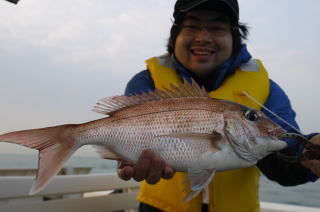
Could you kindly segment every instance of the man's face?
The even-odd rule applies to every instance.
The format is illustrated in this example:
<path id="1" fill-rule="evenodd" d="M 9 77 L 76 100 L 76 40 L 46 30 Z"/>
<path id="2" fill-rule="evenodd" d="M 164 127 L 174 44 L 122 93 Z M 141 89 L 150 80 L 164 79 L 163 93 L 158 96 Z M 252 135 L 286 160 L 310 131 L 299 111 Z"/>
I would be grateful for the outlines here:
<path id="1" fill-rule="evenodd" d="M 217 67 L 225 62 L 231 56 L 233 43 L 231 31 L 231 27 L 229 19 L 221 13 L 208 10 L 198 10 L 194 11 L 187 12 L 184 22 L 182 24 L 182 28 L 176 39 L 174 50 L 175 56 L 182 65 L 199 77 L 206 77 L 212 74 Z"/>

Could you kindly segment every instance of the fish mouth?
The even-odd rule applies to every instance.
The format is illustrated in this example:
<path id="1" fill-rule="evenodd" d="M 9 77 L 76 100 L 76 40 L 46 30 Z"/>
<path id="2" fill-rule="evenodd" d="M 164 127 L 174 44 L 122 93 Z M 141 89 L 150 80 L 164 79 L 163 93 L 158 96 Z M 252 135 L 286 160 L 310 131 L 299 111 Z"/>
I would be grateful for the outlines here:
<path id="1" fill-rule="evenodd" d="M 275 128 L 271 130 L 268 131 L 268 135 L 271 137 L 279 139 L 285 138 L 286 136 L 290 136 L 289 133 L 286 132 L 283 128 L 279 127 Z"/>

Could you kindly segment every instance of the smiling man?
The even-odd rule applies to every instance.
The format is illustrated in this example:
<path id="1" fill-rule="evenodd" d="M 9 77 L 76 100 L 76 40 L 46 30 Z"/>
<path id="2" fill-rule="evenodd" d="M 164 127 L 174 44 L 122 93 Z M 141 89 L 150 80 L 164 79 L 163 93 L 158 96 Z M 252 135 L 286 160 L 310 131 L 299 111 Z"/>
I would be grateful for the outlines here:
<path id="1" fill-rule="evenodd" d="M 211 97 L 233 101 L 262 111 L 289 132 L 295 132 L 290 127 L 284 124 L 257 105 L 253 105 L 240 91 L 248 91 L 253 97 L 298 129 L 295 119 L 295 113 L 291 107 L 289 99 L 281 88 L 273 81 L 269 79 L 267 72 L 260 60 L 253 60 L 244 43 L 247 36 L 247 27 L 239 22 L 239 9 L 237 0 L 177 0 L 174 10 L 174 22 L 171 28 L 169 41 L 167 46 L 168 54 L 146 60 L 147 70 L 140 72 L 131 79 L 126 88 L 126 95 L 139 93 L 170 86 L 170 83 L 177 84 L 184 79 L 191 81 L 191 77 L 208 91 Z M 184 183 L 185 173 L 177 173 L 160 158 L 150 150 L 146 150 L 142 154 L 138 162 L 133 166 L 120 163 L 118 171 L 120 178 L 127 180 L 133 178 L 137 181 L 146 180 L 142 184 L 138 199 L 141 203 L 139 211 L 215 211 L 219 212 L 242 211 L 259 211 L 259 200 L 258 195 L 260 170 L 270 179 L 276 181 L 282 185 L 296 185 L 315 180 L 320 176 L 319 161 L 308 161 L 301 163 L 289 163 L 279 159 L 274 153 L 258 162 L 257 166 L 218 173 L 203 193 L 186 203 L 182 201 L 188 191 L 184 191 Z M 289 146 L 284 152 L 288 154 L 301 154 L 301 145 L 294 139 L 287 141 Z M 316 143 L 320 143 L 320 136 L 308 135 Z"/>
<path id="2" fill-rule="evenodd" d="M 224 14 L 220 12 L 203 10 L 201 9 L 187 13 L 183 23 L 181 26 L 181 31 L 177 37 L 174 50 L 174 54 L 176 58 L 186 69 L 191 70 L 196 75 L 204 79 L 211 77 L 215 73 L 212 71 L 224 63 L 231 56 L 233 43 L 231 31 L 231 24 L 229 18 Z"/>

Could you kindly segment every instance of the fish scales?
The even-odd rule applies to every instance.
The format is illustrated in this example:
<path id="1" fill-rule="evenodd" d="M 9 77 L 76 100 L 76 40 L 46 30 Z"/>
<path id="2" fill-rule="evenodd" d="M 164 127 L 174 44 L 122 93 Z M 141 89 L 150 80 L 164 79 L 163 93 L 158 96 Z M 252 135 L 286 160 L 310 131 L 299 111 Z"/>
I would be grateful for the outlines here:
<path id="1" fill-rule="evenodd" d="M 80 126 L 81 133 L 75 133 L 79 136 L 76 140 L 84 144 L 96 144 L 114 147 L 114 150 L 130 161 L 136 161 L 141 153 L 144 149 L 151 149 L 158 150 L 160 155 L 168 162 L 175 161 L 180 161 L 180 163 L 189 163 L 195 161 L 199 156 L 210 149 L 208 143 L 200 142 L 180 141 L 182 139 L 167 137 L 154 138 L 171 134 L 190 133 L 209 134 L 214 131 L 222 131 L 223 123 L 223 115 L 215 112 L 210 106 L 213 102 L 206 98 L 202 98 L 199 104 L 192 104 L 200 101 L 195 98 L 186 104 L 184 99 L 178 98 L 160 102 L 156 101 L 138 105 L 134 107 L 120 110 L 111 117 L 98 121 L 102 122 L 97 126 L 96 122 L 87 124 L 87 126 Z M 176 162 L 175 166 L 181 165 Z M 120 145 L 122 148 L 115 148 Z"/>

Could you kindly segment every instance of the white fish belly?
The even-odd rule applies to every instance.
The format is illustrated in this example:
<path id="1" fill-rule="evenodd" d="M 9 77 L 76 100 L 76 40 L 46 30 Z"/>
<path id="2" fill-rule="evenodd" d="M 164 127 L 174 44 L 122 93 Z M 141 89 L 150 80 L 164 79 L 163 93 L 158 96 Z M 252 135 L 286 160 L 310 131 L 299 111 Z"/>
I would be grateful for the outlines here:
<path id="1" fill-rule="evenodd" d="M 248 161 L 241 158 L 235 153 L 231 147 L 230 145 L 229 147 L 227 147 L 223 150 L 217 152 L 208 157 L 207 160 L 209 164 L 206 166 L 210 166 L 210 168 L 214 168 L 218 171 L 223 171 L 248 167 L 254 165 L 258 161 Z"/>

